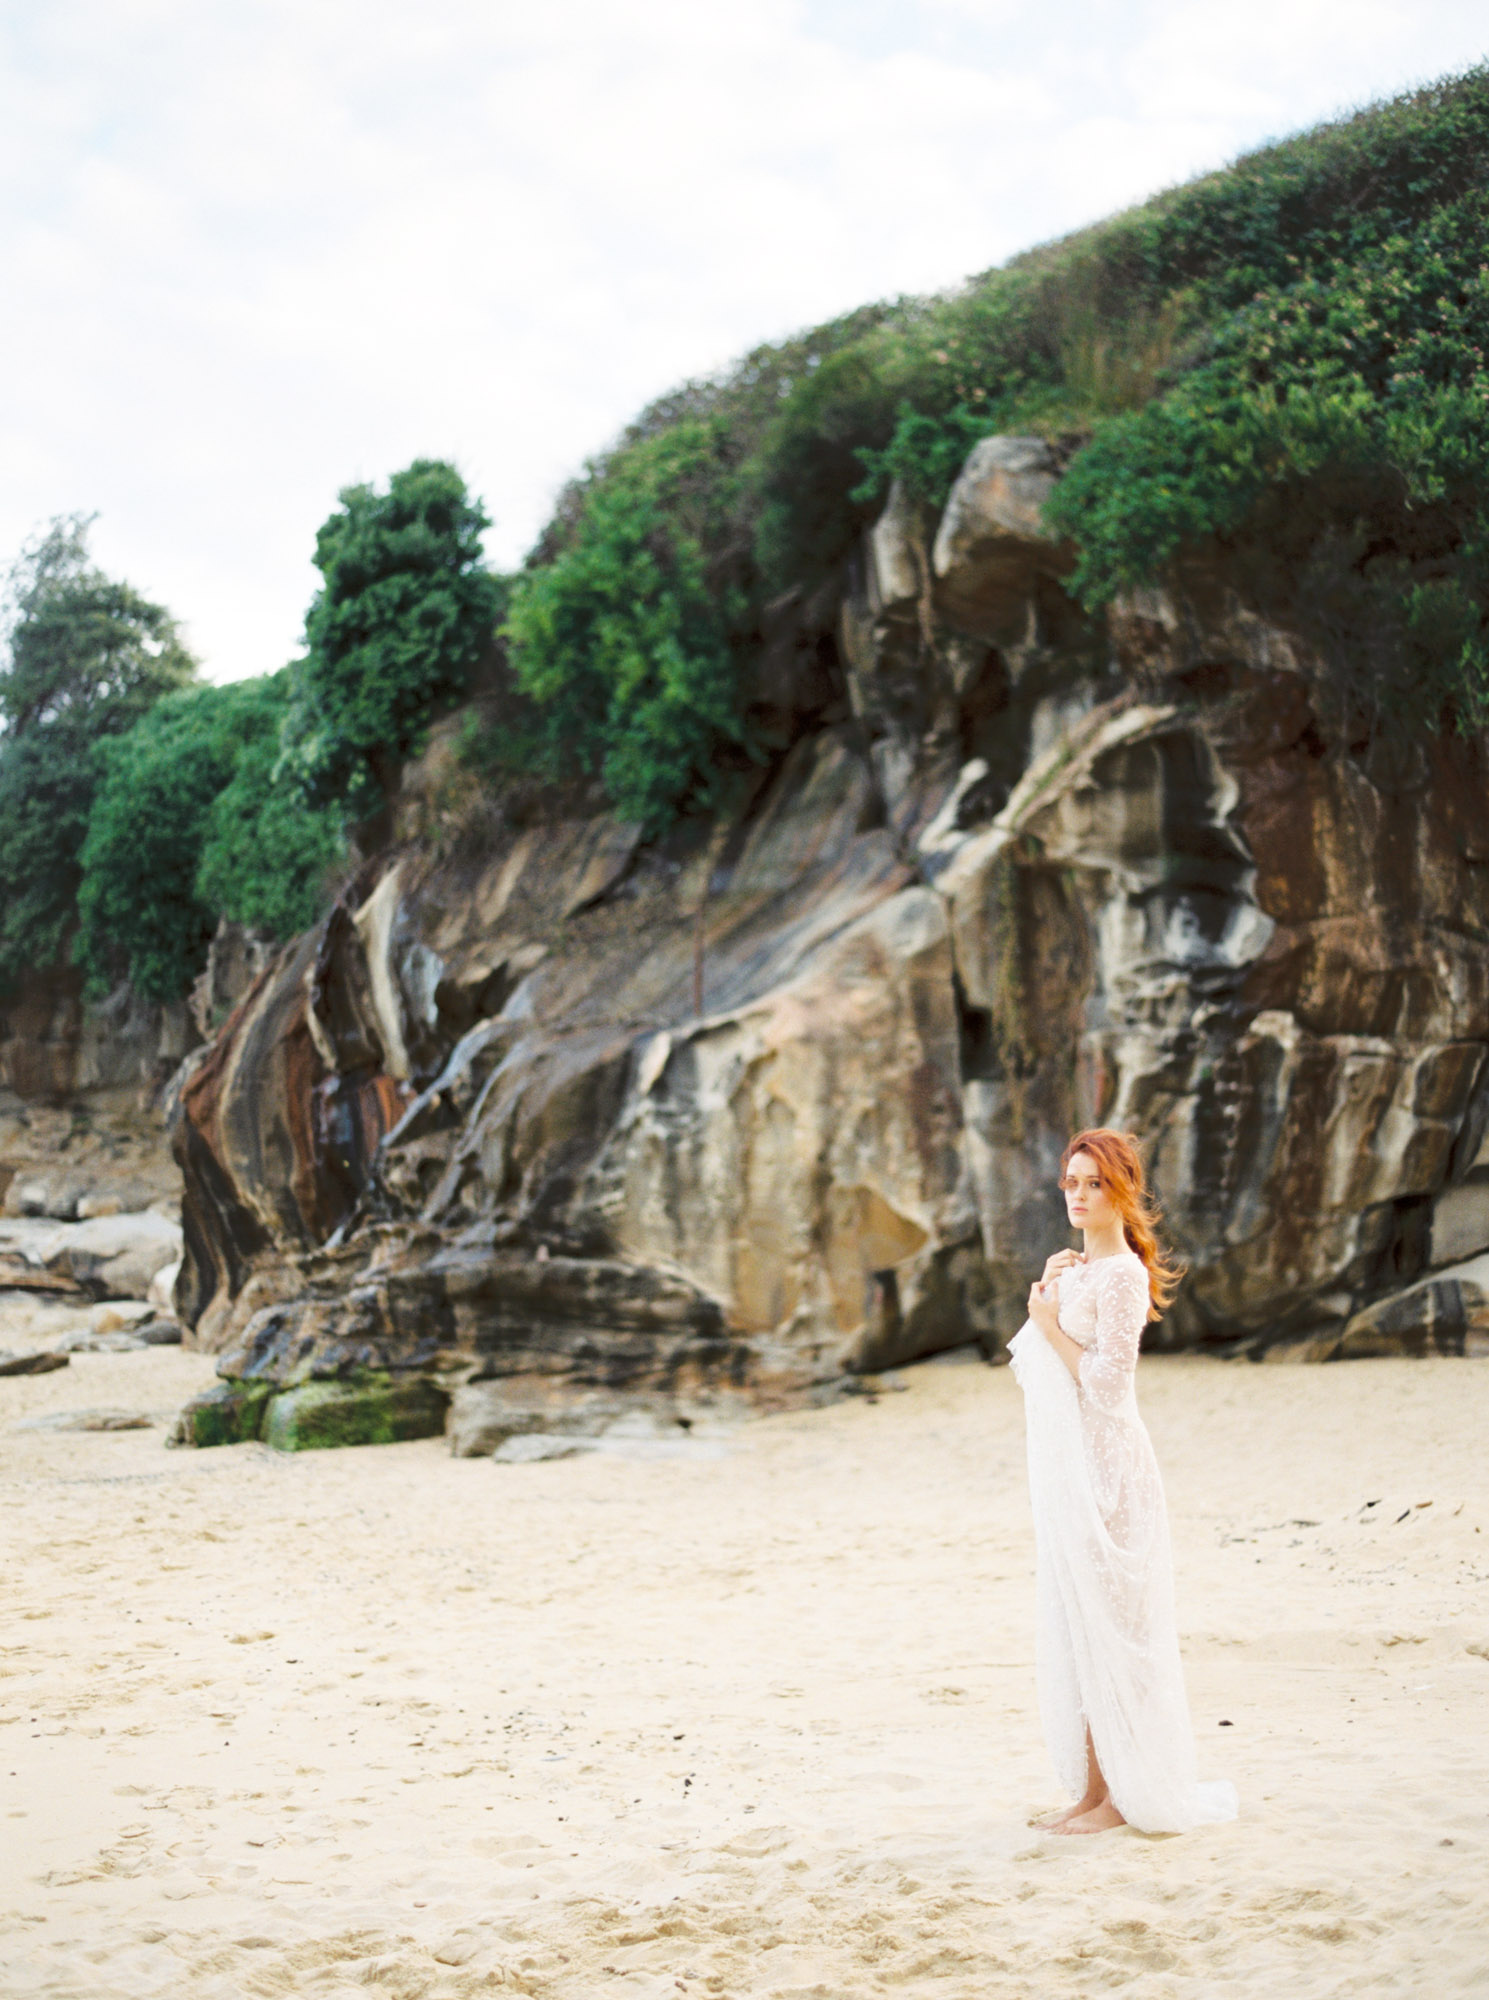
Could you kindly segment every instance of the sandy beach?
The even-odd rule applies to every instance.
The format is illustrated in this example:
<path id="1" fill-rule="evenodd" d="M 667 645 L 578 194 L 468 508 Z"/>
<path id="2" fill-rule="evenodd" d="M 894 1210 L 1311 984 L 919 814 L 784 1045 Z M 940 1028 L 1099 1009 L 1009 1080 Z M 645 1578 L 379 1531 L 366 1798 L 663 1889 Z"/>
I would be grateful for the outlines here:
<path id="1" fill-rule="evenodd" d="M 1489 1367 L 1480 1361 L 1380 1361 L 1310 1369 L 1149 1358 L 1138 1387 L 1168 1481 L 1200 1771 L 1238 1782 L 1240 1823 L 1179 1838 L 1055 1839 L 1028 1831 L 1027 1814 L 1055 1799 L 1034 1709 L 1030 1535 L 1018 1390 L 1006 1371 L 953 1360 L 908 1370 L 888 1392 L 679 1442 L 525 1466 L 451 1460 L 440 1441 L 283 1457 L 255 1444 L 198 1453 L 163 1449 L 166 1419 L 213 1372 L 210 1359 L 166 1350 L 76 1356 L 65 1371 L 0 1382 L 6 1609 L 0 1644 L 0 1990 L 8 2000 L 240 2000 L 241 1996 L 679 1996 L 1067 1996 L 1131 1986 L 1145 1995 L 1441 1995 L 1489 1991 Z M 82 1433 L 16 1426 L 78 1407 L 152 1414 L 152 1428 Z"/>

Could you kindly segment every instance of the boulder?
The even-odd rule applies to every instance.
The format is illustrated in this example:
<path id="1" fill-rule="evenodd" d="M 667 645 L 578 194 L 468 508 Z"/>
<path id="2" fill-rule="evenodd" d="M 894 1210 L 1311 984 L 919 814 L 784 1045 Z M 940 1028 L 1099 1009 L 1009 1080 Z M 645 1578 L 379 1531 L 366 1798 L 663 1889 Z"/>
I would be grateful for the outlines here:
<path id="1" fill-rule="evenodd" d="M 176 1281 L 181 1271 L 181 1258 L 159 1268 L 151 1280 L 146 1297 L 149 1304 L 158 1309 L 167 1310 L 173 1306 Z"/>
<path id="2" fill-rule="evenodd" d="M 943 579 L 959 564 L 974 559 L 980 550 L 1011 542 L 1040 550 L 1055 546 L 1043 523 L 1043 508 L 1053 493 L 1058 475 L 1058 457 L 1048 442 L 1038 436 L 989 436 L 974 446 L 951 490 L 935 536 L 933 563 L 936 575 Z"/>
<path id="3" fill-rule="evenodd" d="M 1487 1253 L 1436 1273 L 1373 1302 L 1353 1315 L 1343 1328 L 1330 1359 L 1363 1358 L 1378 1355 L 1462 1354 L 1465 1350 L 1465 1333 L 1470 1324 L 1483 1325 L 1489 1313 L 1489 1257 Z"/>
<path id="4" fill-rule="evenodd" d="M 449 1398 L 437 1385 L 418 1377 L 402 1379 L 370 1375 L 343 1380 L 310 1382 L 274 1395 L 265 1408 L 259 1436 L 274 1449 L 288 1451 L 398 1442 L 442 1434 Z"/>
<path id="5" fill-rule="evenodd" d="M 188 1402 L 179 1413 L 168 1442 L 177 1445 L 212 1447 L 250 1441 L 258 1437 L 265 1409 L 272 1394 L 272 1385 L 266 1382 L 220 1381 Z"/>
<path id="6" fill-rule="evenodd" d="M 46 1222 L 30 1218 L 0 1219 L 0 1283 L 24 1288 L 80 1292 L 96 1298 L 146 1300 L 155 1275 L 181 1258 L 182 1228 L 167 1216 L 148 1212 L 106 1215 L 71 1224 Z"/>
<path id="7" fill-rule="evenodd" d="M 1489 1249 L 1489 1173 L 1480 1167 L 1467 1182 L 1448 1187 L 1432 1204 L 1428 1261 L 1434 1266 L 1460 1263 Z"/>
<path id="8" fill-rule="evenodd" d="M 1040 587 L 1068 570 L 1071 555 L 1043 525 L 1042 511 L 1058 478 L 1058 453 L 1044 440 L 1036 437 L 991 436 L 974 447 L 950 493 L 935 536 L 931 557 L 939 611 L 950 624 L 1014 650 L 1027 642 L 1042 614 L 1053 608 L 1062 626 L 1064 603 L 1058 591 Z"/>
<path id="9" fill-rule="evenodd" d="M 524 1440 L 541 1435 L 577 1441 L 598 1436 L 616 1419 L 634 1407 L 635 1397 L 596 1389 L 577 1395 L 556 1385 L 557 1393 L 543 1393 L 544 1384 L 490 1378 L 471 1381 L 454 1388 L 447 1425 L 452 1456 L 481 1457 L 497 1454 L 509 1441 Z"/>
<path id="10" fill-rule="evenodd" d="M 183 1330 L 179 1322 L 172 1318 L 163 1316 L 155 1316 L 135 1323 L 131 1329 L 134 1338 L 146 1346 L 164 1346 L 181 1345 L 183 1341 Z"/>
<path id="11" fill-rule="evenodd" d="M 26 1376 L 53 1372 L 69 1365 L 70 1356 L 65 1352 L 37 1352 L 21 1354 L 0 1354 L 0 1376 Z"/>
<path id="12" fill-rule="evenodd" d="M 930 561 L 922 509 L 910 496 L 901 480 L 894 480 L 884 510 L 868 535 L 868 576 L 870 603 L 877 614 L 913 614 L 930 587 Z"/>

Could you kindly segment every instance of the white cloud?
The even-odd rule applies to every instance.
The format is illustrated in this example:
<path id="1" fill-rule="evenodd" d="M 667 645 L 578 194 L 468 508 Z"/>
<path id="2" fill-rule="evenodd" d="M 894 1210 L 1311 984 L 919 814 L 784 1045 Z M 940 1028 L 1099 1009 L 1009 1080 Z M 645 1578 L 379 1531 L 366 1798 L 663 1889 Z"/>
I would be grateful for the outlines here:
<path id="1" fill-rule="evenodd" d="M 1055 0 L 1035 11 L 1001 0 L 763 0 L 720 8 L 679 0 L 243 0 L 15 0 L 0 9 L 0 214 L 7 296 L 5 369 L 0 374 L 0 551 L 54 511 L 99 508 L 99 556 L 176 608 L 215 675 L 269 670 L 290 654 L 314 580 L 308 554 L 338 486 L 431 453 L 455 457 L 497 517 L 492 553 L 511 562 L 534 536 L 557 485 L 652 395 L 766 338 L 876 296 L 941 286 L 1275 134 L 1479 54 L 1478 10 L 1455 0 L 1256 0 L 1243 12 L 1198 0 Z"/>

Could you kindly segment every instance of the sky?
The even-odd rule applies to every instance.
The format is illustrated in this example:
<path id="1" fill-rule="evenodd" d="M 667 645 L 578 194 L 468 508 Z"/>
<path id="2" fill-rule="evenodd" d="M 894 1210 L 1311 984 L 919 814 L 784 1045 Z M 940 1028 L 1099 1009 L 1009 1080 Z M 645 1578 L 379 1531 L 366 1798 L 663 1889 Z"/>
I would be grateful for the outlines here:
<path id="1" fill-rule="evenodd" d="M 1479 60 L 1489 49 L 1489 14 L 1471 0 L 899 0 L 148 0 L 0 0 L 0 566 L 55 514 L 90 512 L 97 560 L 173 610 L 211 679 L 272 671 L 294 655 L 315 583 L 314 534 L 347 483 L 381 480 L 419 455 L 452 458 L 493 517 L 489 558 L 513 567 L 535 538 L 559 487 L 651 397 L 750 348 L 873 298 L 937 289 L 1291 131 Z"/>

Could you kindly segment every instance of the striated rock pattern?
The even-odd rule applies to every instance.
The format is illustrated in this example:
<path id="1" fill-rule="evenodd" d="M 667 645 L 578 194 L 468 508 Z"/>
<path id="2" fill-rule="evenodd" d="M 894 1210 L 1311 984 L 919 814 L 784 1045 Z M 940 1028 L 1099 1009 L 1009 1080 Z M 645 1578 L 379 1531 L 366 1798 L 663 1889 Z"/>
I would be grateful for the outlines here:
<path id="1" fill-rule="evenodd" d="M 144 1000 L 126 984 L 100 1003 L 84 999 L 82 971 L 65 963 L 40 970 L 0 1003 L 0 1106 L 7 1102 L 58 1106 L 97 1097 L 149 1099 L 157 1095 L 198 1037 L 185 1003 L 160 1004 Z"/>
<path id="2" fill-rule="evenodd" d="M 1039 510 L 1060 467 L 1041 440 L 991 439 L 976 448 L 938 524 L 897 491 L 845 577 L 828 638 L 821 604 L 776 606 L 761 678 L 773 716 L 794 715 L 795 741 L 735 818 L 648 845 L 606 816 L 508 808 L 447 853 L 416 843 L 372 866 L 318 930 L 278 955 L 178 1086 L 174 1139 L 186 1186 L 179 1310 L 221 1360 L 223 1397 L 273 1429 L 273 1402 L 311 1382 L 430 1382 L 449 1395 L 456 1448 L 483 1451 L 530 1430 L 607 1422 L 629 1401 L 681 1411 L 712 1396 L 783 1400 L 975 1338 L 998 1353 L 1044 1253 L 1067 1238 L 1053 1172 L 1069 1130 L 1099 1120 L 1141 1132 L 1190 1278 L 1157 1338 L 1322 1355 L 1459 1347 L 1485 1305 L 1479 1254 L 1489 1250 L 1489 779 L 1483 743 L 1382 732 L 1349 702 L 1349 663 L 1310 651 L 1281 586 L 1242 585 L 1217 560 L 1093 623 L 1064 593 L 1068 554 L 1042 533 Z"/>

